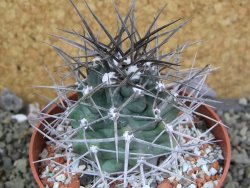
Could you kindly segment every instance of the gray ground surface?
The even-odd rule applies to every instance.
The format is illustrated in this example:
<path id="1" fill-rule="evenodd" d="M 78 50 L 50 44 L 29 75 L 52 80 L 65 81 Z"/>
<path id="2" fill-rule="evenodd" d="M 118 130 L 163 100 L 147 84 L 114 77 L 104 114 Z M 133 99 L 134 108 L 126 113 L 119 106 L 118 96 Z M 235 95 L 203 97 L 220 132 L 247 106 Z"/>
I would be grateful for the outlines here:
<path id="1" fill-rule="evenodd" d="M 225 183 L 225 188 L 250 188 L 250 98 L 243 98 L 236 100 L 224 101 L 231 105 L 231 108 L 226 108 L 226 110 L 219 112 L 224 123 L 230 127 L 228 131 L 231 139 L 232 151 L 232 157 L 230 169 L 227 179 Z"/>
<path id="2" fill-rule="evenodd" d="M 31 137 L 32 131 L 27 121 L 22 122 L 20 123 L 13 119 L 13 115 L 18 114 L 26 114 L 26 110 L 22 103 L 21 99 L 10 93 L 3 92 L 0 98 L 0 188 L 30 188 L 37 187 L 34 181 L 29 167 L 28 160 L 28 145 Z"/>

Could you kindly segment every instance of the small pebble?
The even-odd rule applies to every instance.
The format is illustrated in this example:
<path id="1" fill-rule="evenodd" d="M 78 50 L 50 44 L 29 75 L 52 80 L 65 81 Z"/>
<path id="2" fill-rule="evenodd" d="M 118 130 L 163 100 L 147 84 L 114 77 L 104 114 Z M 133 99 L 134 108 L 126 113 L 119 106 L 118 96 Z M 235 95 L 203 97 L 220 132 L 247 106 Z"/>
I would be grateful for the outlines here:
<path id="1" fill-rule="evenodd" d="M 182 188 L 182 185 L 181 184 L 177 184 L 176 188 Z"/>
<path id="2" fill-rule="evenodd" d="M 79 165 L 78 169 L 82 171 L 86 169 L 86 165 Z"/>
<path id="3" fill-rule="evenodd" d="M 213 167 L 209 170 L 211 174 L 211 175 L 215 175 L 218 171 L 214 168 Z"/>
<path id="4" fill-rule="evenodd" d="M 199 167 L 203 165 L 206 165 L 207 163 L 207 161 L 202 158 L 199 158 L 197 161 L 197 166 Z"/>
<path id="5" fill-rule="evenodd" d="M 23 173 L 26 173 L 27 172 L 28 160 L 26 159 L 19 159 L 14 162 L 14 166 L 15 166 L 17 170 Z"/>
<path id="6" fill-rule="evenodd" d="M 64 127 L 62 125 L 58 125 L 56 128 L 56 131 L 60 132 L 58 133 L 64 132 Z"/>
<path id="7" fill-rule="evenodd" d="M 187 187 L 190 188 L 196 188 L 196 185 L 195 184 L 191 184 Z"/>
<path id="8" fill-rule="evenodd" d="M 27 121 L 27 116 L 23 114 L 15 114 L 14 116 L 13 114 L 11 118 L 15 120 L 19 123 L 23 123 L 23 122 Z"/>
<path id="9" fill-rule="evenodd" d="M 59 188 L 59 183 L 58 182 L 54 182 L 53 188 Z"/>
<path id="10" fill-rule="evenodd" d="M 244 106 L 245 106 L 249 103 L 248 102 L 246 98 L 240 98 L 238 102 L 240 102 L 238 103 Z"/>
<path id="11" fill-rule="evenodd" d="M 65 174 L 60 174 L 54 178 L 56 179 L 54 180 L 62 182 L 65 181 L 66 178 Z"/>
<path id="12" fill-rule="evenodd" d="M 182 171 L 185 172 L 189 169 L 190 165 L 187 164 L 189 163 L 185 163 L 181 165 L 184 165 L 182 167 Z"/>
<path id="13" fill-rule="evenodd" d="M 202 188 L 214 188 L 214 184 L 213 181 L 208 181 L 210 182 L 206 182 L 203 186 Z"/>

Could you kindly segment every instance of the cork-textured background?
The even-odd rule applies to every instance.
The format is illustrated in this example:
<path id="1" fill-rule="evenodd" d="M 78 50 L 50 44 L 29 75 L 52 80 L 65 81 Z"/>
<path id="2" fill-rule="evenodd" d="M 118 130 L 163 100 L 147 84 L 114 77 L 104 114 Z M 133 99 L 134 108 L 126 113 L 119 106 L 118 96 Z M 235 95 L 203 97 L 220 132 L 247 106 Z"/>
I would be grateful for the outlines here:
<path id="1" fill-rule="evenodd" d="M 195 40 L 201 40 L 204 42 L 198 47 L 193 47 L 184 54 L 183 60 L 186 65 L 191 65 L 195 53 L 198 49 L 198 53 L 196 61 L 200 67 L 210 63 L 214 67 L 220 68 L 211 75 L 208 81 L 209 85 L 215 90 L 220 98 L 227 98 L 245 96 L 250 94 L 250 26 L 249 22 L 250 14 L 250 0 L 191 0 L 187 1 L 179 0 L 137 0 L 136 11 L 136 21 L 140 31 L 143 33 L 151 22 L 160 8 L 167 2 L 167 6 L 156 25 L 160 26 L 173 20 L 179 18 L 187 19 L 192 18 L 191 22 L 179 31 L 170 42 L 169 47 L 171 48 L 186 41 Z M 42 101 L 34 94 L 33 85 L 50 85 L 52 83 L 48 75 L 47 68 L 53 72 L 53 67 L 61 64 L 62 62 L 56 54 L 45 42 L 67 47 L 54 38 L 48 35 L 49 33 L 62 34 L 57 28 L 61 28 L 78 30 L 81 29 L 80 20 L 76 14 L 68 0 L 0 0 L 0 89 L 5 87 L 9 88 L 29 102 L 36 101 Z M 113 34 L 116 30 L 116 16 L 112 5 L 111 0 L 88 0 L 89 5 Z M 76 0 L 74 1 L 87 19 L 97 34 L 100 28 L 88 12 L 82 0 Z M 124 16 L 131 2 L 126 0 L 115 1 Z M 43 89 L 35 91 L 42 95 L 46 95 L 51 91 Z"/>

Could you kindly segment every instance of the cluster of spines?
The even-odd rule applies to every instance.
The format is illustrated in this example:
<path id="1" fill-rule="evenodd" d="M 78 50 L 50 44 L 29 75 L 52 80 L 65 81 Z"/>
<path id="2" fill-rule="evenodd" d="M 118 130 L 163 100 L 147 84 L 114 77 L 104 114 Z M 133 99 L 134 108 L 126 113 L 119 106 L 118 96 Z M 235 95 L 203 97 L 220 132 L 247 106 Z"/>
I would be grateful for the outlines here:
<path id="1" fill-rule="evenodd" d="M 83 160 L 92 165 L 93 170 L 83 172 L 100 178 L 95 182 L 94 186 L 100 183 L 104 183 L 106 187 L 114 182 L 118 181 L 123 182 L 124 187 L 127 187 L 129 178 L 140 173 L 143 187 L 147 185 L 146 179 L 154 174 L 172 175 L 189 180 L 175 171 L 168 170 L 171 163 L 176 160 L 176 156 L 184 154 L 194 155 L 190 151 L 192 148 L 211 141 L 212 140 L 203 140 L 204 133 L 196 137 L 184 134 L 178 131 L 178 125 L 189 123 L 195 128 L 193 120 L 193 115 L 197 115 L 207 119 L 208 117 L 195 111 L 207 101 L 202 96 L 206 93 L 201 93 L 201 89 L 207 76 L 211 70 L 209 65 L 202 69 L 197 69 L 192 65 L 191 69 L 183 70 L 179 70 L 180 62 L 178 57 L 189 44 L 187 43 L 173 51 L 160 55 L 159 51 L 164 44 L 183 26 L 188 22 L 183 22 L 175 28 L 165 32 L 165 29 L 179 21 L 180 19 L 174 21 L 159 28 L 152 30 L 163 9 L 157 15 L 144 36 L 140 36 L 135 25 L 134 19 L 135 0 L 134 0 L 124 20 L 115 4 L 114 5 L 120 26 L 116 36 L 112 37 L 105 27 L 90 8 L 86 2 L 87 7 L 94 18 L 106 34 L 110 41 L 107 45 L 98 40 L 89 26 L 86 19 L 82 15 L 77 8 L 75 4 L 71 1 L 73 6 L 80 17 L 85 28 L 85 33 L 83 34 L 71 31 L 62 30 L 79 38 L 85 42 L 82 44 L 60 36 L 55 36 L 59 39 L 81 50 L 86 55 L 79 57 L 73 57 L 66 53 L 58 47 L 51 45 L 64 61 L 66 66 L 72 70 L 67 76 L 75 78 L 77 84 L 70 86 L 56 84 L 51 87 L 44 86 L 44 87 L 53 89 L 59 94 L 48 106 L 55 102 L 65 111 L 58 114 L 52 114 L 41 113 L 40 121 L 45 127 L 44 131 L 39 130 L 43 135 L 59 147 L 64 148 L 67 154 L 72 152 L 72 144 L 79 141 L 88 147 L 88 151 L 80 156 L 74 161 L 61 169 L 55 176 L 59 174 L 63 171 L 71 172 L 71 168 L 74 163 L 79 160 Z M 115 134 L 113 138 L 109 138 L 95 139 L 95 142 L 116 142 L 116 150 L 104 151 L 106 152 L 115 152 L 118 157 L 117 141 L 125 141 L 124 160 L 124 171 L 109 174 L 102 171 L 97 153 L 103 150 L 95 145 L 89 145 L 93 140 L 84 139 L 78 140 L 71 138 L 80 130 L 91 129 L 91 126 L 97 122 L 109 119 L 116 122 L 117 118 L 126 114 L 119 114 L 117 108 L 113 107 L 107 109 L 97 105 L 91 97 L 94 93 L 103 88 L 119 88 L 124 85 L 132 86 L 134 93 L 126 102 L 127 103 L 134 97 L 142 95 L 149 95 L 155 99 L 154 104 L 157 100 L 161 100 L 161 106 L 154 105 L 154 117 L 134 116 L 130 118 L 148 118 L 164 124 L 165 128 L 151 143 L 147 143 L 135 137 L 134 132 L 141 130 L 135 130 L 131 132 L 127 131 L 121 136 L 117 136 L 117 127 L 113 126 Z M 136 165 L 132 168 L 128 169 L 128 162 L 130 154 L 129 150 L 131 141 L 141 144 L 146 144 L 150 147 L 157 147 L 162 149 L 165 157 L 164 161 L 158 166 L 147 161 L 150 159 L 161 157 L 161 155 L 155 156 L 140 154 Z M 61 132 L 60 128 L 75 120 L 69 118 L 70 113 L 81 103 L 87 106 L 92 106 L 100 114 L 101 118 L 89 123 L 84 117 L 80 122 L 80 127 Z M 174 101 L 173 105 L 181 112 L 173 121 L 167 122 L 160 116 L 162 108 L 166 108 L 170 101 Z M 94 71 L 100 78 L 102 83 L 98 85 L 94 86 L 86 84 L 87 75 L 82 71 L 84 68 L 87 72 Z M 158 91 L 156 95 L 143 87 L 143 83 L 136 82 L 142 77 L 156 80 L 156 85 L 154 89 Z M 165 147 L 154 143 L 163 133 L 167 133 L 170 137 L 170 147 Z M 68 94 L 73 92 L 78 93 L 82 93 L 81 99 L 76 101 L 68 99 Z M 122 50 L 121 45 L 128 40 L 131 46 L 125 51 Z M 101 73 L 95 70 L 95 66 L 104 66 L 107 72 Z M 167 98 L 158 97 L 158 93 L 163 91 L 169 94 Z M 184 137 L 189 138 L 189 142 L 180 145 L 179 140 Z M 86 156 L 91 155 L 95 161 L 90 161 Z M 155 41 L 155 47 L 151 48 L 148 47 Z M 215 123 L 213 127 L 220 123 L 213 119 Z M 90 99 L 90 103 L 86 103 L 86 98 Z M 53 118 L 52 122 L 47 121 L 48 118 Z M 127 27 L 130 23 L 131 30 Z M 84 57 L 86 62 L 81 62 Z M 103 117 L 103 112 L 108 115 Z M 126 105 L 122 104 L 118 109 Z M 184 95 L 188 89 L 189 93 Z M 191 87 L 191 82 L 195 82 Z M 113 96 L 112 91 L 109 96 Z M 158 38 L 162 39 L 160 43 Z M 53 157 L 49 160 L 53 161 Z"/>

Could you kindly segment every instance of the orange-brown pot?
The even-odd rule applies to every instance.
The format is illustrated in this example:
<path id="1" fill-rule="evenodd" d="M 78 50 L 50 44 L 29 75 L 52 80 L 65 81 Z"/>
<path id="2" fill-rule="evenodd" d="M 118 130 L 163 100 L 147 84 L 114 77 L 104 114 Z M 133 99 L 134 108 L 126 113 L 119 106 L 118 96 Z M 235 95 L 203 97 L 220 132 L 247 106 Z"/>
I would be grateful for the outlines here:
<path id="1" fill-rule="evenodd" d="M 35 129 L 32 135 L 29 147 L 29 161 L 32 173 L 39 187 L 40 188 L 44 188 L 44 186 L 41 181 L 38 174 L 38 163 L 32 163 L 35 161 L 39 160 L 39 155 L 44 148 L 45 148 L 45 145 L 46 139 L 36 130 Z M 224 170 L 222 175 L 216 188 L 221 188 L 224 182 L 228 172 L 230 164 L 231 156 L 231 149 L 229 137 L 226 128 L 222 125 L 220 124 L 217 126 L 211 131 L 217 140 L 221 140 L 222 141 L 218 143 L 222 149 L 223 155 L 225 159 L 224 166 Z M 210 107 L 204 105 L 200 107 L 199 107 L 197 111 L 218 121 L 220 121 L 219 117 L 218 116 Z M 49 109 L 47 113 L 51 114 L 55 114 L 64 111 L 58 106 L 55 105 Z M 158 187 L 156 188 L 171 188 L 170 182 L 166 180 L 162 184 L 158 185 Z M 212 126 L 214 124 L 211 120 L 205 119 L 206 122 L 208 126 Z M 75 94 L 70 97 L 69 98 L 75 101 L 77 97 L 76 94 Z M 42 124 L 38 124 L 37 126 L 40 130 L 42 128 Z"/>

